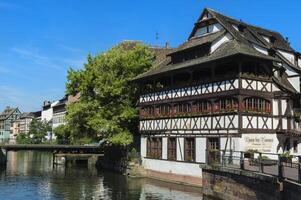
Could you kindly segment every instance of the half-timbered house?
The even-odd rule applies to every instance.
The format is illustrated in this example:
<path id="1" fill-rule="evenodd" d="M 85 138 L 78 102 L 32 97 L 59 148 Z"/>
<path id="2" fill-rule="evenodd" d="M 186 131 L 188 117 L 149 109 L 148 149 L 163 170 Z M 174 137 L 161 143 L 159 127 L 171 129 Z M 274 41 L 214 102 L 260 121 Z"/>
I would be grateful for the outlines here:
<path id="1" fill-rule="evenodd" d="M 230 149 L 238 151 L 255 150 L 274 153 L 286 151 L 297 154 L 301 154 L 300 103 L 300 86 L 301 56 L 290 45 L 287 39 L 277 32 L 251 25 L 206 8 L 195 24 L 187 41 L 169 53 L 164 60 L 147 72 L 138 76 L 135 80 L 141 87 L 141 94 L 138 105 L 140 113 L 141 153 L 144 167 L 155 173 L 185 175 L 197 177 L 201 175 L 198 163 L 205 163 L 205 149 Z"/>

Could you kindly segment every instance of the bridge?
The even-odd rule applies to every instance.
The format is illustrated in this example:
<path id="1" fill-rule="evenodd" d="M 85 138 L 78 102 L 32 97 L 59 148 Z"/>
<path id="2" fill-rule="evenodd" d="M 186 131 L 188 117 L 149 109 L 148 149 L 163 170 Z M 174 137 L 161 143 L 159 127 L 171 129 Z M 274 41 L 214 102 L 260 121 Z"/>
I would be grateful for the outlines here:
<path id="1" fill-rule="evenodd" d="M 5 151 L 13 151 L 28 150 L 47 151 L 55 153 L 61 152 L 62 153 L 87 153 L 91 154 L 95 153 L 100 154 L 98 153 L 103 153 L 103 146 L 97 145 L 54 145 L 36 144 L 8 144 L 0 146 L 1 149 Z"/>
<path id="2" fill-rule="evenodd" d="M 52 152 L 53 154 L 53 164 L 59 163 L 63 163 L 60 161 L 66 161 L 70 160 L 74 161 L 79 160 L 83 160 L 84 158 L 88 163 L 90 159 L 94 162 L 98 161 L 96 160 L 99 156 L 103 156 L 104 152 L 104 146 L 102 145 L 57 145 L 35 144 L 6 144 L 0 146 L 1 149 L 0 154 L 0 165 L 6 165 L 7 157 L 7 152 L 10 151 L 19 151 L 23 150 L 32 151 L 43 151 Z"/>

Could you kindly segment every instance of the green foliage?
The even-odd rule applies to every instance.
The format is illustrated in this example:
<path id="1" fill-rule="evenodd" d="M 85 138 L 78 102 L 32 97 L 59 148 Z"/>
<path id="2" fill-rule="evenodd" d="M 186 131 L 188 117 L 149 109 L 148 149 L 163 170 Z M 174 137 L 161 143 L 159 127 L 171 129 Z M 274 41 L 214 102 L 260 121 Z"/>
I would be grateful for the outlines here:
<path id="1" fill-rule="evenodd" d="M 293 158 L 293 154 L 292 156 L 289 151 L 285 151 L 287 152 L 282 153 L 280 156 L 284 158 L 292 159 Z"/>
<path id="2" fill-rule="evenodd" d="M 32 140 L 27 134 L 21 133 L 19 134 L 18 134 L 16 138 L 16 142 L 19 144 L 32 144 Z"/>
<path id="3" fill-rule="evenodd" d="M 49 131 L 51 131 L 51 127 L 46 121 L 42 121 L 35 119 L 33 119 L 30 124 L 28 135 L 32 138 L 33 143 L 38 144 L 42 143 L 45 139 L 46 136 Z"/>
<path id="4" fill-rule="evenodd" d="M 76 70 L 70 69 L 68 72 L 68 81 L 66 85 L 67 92 L 71 94 L 81 93 L 81 97 L 78 102 L 68 105 L 66 118 L 70 129 L 70 138 L 73 143 L 81 138 L 90 138 L 96 140 L 105 139 L 110 143 L 122 145 L 127 145 L 132 143 L 133 138 L 132 134 L 136 129 L 138 125 L 137 111 L 135 107 L 135 103 L 138 97 L 137 86 L 131 80 L 138 75 L 146 71 L 151 67 L 153 59 L 153 53 L 148 47 L 140 43 L 128 42 L 124 42 L 110 49 L 106 52 L 93 57 L 89 55 L 83 70 Z"/>
<path id="5" fill-rule="evenodd" d="M 57 143 L 60 144 L 69 144 L 70 142 L 70 136 L 71 136 L 69 127 L 67 125 L 61 124 L 63 125 L 60 125 L 53 130 L 54 135 L 56 135 L 57 139 Z"/>

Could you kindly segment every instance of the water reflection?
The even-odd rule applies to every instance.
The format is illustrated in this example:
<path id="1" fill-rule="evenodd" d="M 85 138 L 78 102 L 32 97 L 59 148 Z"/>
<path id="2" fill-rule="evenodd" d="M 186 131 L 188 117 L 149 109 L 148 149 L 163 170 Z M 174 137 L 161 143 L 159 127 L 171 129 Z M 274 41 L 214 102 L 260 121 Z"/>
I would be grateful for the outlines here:
<path id="1" fill-rule="evenodd" d="M 152 200 L 162 199 L 167 200 L 171 199 L 176 200 L 180 199 L 199 200 L 208 198 L 203 198 L 199 188 L 196 188 L 173 184 L 147 179 L 143 179 L 129 178 L 115 173 L 103 171 L 98 171 L 94 168 L 80 167 L 65 168 L 64 166 L 59 166 L 53 167 L 52 162 L 52 154 L 43 152 L 21 151 L 19 152 L 9 152 L 7 165 L 6 169 L 0 169 L 0 199 L 11 200 L 58 200 L 99 199 L 110 200 L 108 199 L 119 200 L 143 200 L 147 199 Z"/>

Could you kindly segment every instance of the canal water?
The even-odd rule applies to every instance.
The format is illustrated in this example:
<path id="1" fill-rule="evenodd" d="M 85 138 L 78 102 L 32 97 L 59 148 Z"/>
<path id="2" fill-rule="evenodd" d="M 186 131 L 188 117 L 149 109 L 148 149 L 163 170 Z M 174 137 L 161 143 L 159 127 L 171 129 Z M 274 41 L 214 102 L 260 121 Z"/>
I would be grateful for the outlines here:
<path id="1" fill-rule="evenodd" d="M 52 162 L 52 154 L 43 152 L 23 151 L 17 152 L 9 152 L 7 164 L 6 168 L 0 169 L 0 199 L 7 200 L 79 200 L 83 199 L 92 200 L 96 199 L 113 200 L 194 200 L 210 200 L 203 196 L 199 188 L 196 188 L 147 179 L 129 178 L 120 174 L 111 172 L 98 170 L 84 166 L 69 167 L 59 166 L 53 167 Z"/>

